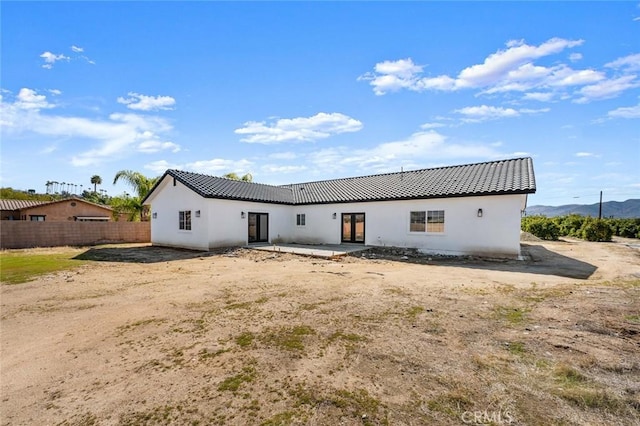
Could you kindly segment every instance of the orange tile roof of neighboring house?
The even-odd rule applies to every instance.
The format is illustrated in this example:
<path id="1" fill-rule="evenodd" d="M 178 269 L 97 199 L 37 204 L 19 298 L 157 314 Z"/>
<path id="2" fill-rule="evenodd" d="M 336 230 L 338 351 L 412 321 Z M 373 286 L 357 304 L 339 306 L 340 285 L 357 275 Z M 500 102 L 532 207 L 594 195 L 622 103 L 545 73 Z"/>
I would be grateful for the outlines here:
<path id="1" fill-rule="evenodd" d="M 22 209 L 36 206 L 49 203 L 51 201 L 29 200 L 4 199 L 0 199 L 0 210 L 18 210 Z"/>
<path id="2" fill-rule="evenodd" d="M 19 210 L 39 206 L 58 203 L 66 201 L 77 201 L 96 206 L 102 208 L 106 210 L 114 210 L 109 206 L 95 203 L 85 200 L 81 198 L 72 196 L 72 197 L 62 199 L 58 200 L 48 201 L 24 200 L 6 199 L 0 199 L 0 210 Z"/>

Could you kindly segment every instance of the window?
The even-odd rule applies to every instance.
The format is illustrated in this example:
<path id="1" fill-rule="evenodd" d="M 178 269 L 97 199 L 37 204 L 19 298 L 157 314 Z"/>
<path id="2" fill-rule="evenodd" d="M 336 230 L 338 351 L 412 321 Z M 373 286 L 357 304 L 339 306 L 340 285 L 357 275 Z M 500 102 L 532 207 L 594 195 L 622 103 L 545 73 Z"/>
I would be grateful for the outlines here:
<path id="1" fill-rule="evenodd" d="M 432 210 L 428 211 L 414 211 L 410 212 L 410 232 L 444 232 L 444 210 Z"/>
<path id="2" fill-rule="evenodd" d="M 179 211 L 179 229 L 182 230 L 191 230 L 191 213 L 190 209 L 185 211 Z"/>
<path id="3" fill-rule="evenodd" d="M 299 226 L 305 226 L 306 222 L 306 215 L 304 214 L 297 214 L 296 217 L 296 225 Z"/>
<path id="4" fill-rule="evenodd" d="M 425 232 L 426 218 L 426 212 L 422 211 L 412 211 L 410 214 L 410 232 Z"/>
<path id="5" fill-rule="evenodd" d="M 433 210 L 427 212 L 427 232 L 444 232 L 444 228 L 445 220 L 444 210 Z"/>
<path id="6" fill-rule="evenodd" d="M 30 221 L 45 221 L 45 215 L 29 215 L 30 219 Z"/>

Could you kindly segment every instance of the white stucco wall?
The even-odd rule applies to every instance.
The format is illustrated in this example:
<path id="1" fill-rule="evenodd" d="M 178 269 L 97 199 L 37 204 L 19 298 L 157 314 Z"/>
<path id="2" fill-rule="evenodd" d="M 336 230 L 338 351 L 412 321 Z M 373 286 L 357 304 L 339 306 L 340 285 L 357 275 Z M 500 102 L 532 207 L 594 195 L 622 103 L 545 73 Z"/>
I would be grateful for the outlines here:
<path id="1" fill-rule="evenodd" d="M 292 228 L 291 223 L 291 206 L 284 205 L 203 198 L 178 181 L 174 182 L 172 176 L 166 176 L 147 201 L 151 206 L 151 242 L 155 245 L 188 248 L 199 250 L 208 250 L 212 248 L 244 245 L 248 244 L 248 213 L 269 213 L 269 242 L 290 241 Z M 191 210 L 192 230 L 179 230 L 179 211 Z M 200 211 L 200 217 L 196 216 L 196 211 Z M 243 218 L 241 212 L 245 213 Z"/>
<path id="2" fill-rule="evenodd" d="M 203 198 L 177 181 L 174 187 L 172 177 L 167 176 L 148 201 L 152 205 L 151 236 L 153 244 L 206 250 L 217 247 L 244 245 L 248 243 L 248 213 L 269 213 L 269 243 L 286 242 L 325 244 L 339 244 L 341 240 L 341 213 L 365 213 L 365 245 L 416 248 L 427 253 L 452 254 L 477 254 L 513 257 L 519 255 L 520 243 L 520 213 L 526 202 L 526 195 L 507 195 L 437 199 L 295 206 Z M 409 232 L 410 211 L 445 210 L 445 231 L 441 233 Z M 192 210 L 192 231 L 178 230 L 178 212 L 182 210 Z M 296 226 L 296 214 L 305 214 L 306 226 Z M 482 217 L 478 217 L 478 209 L 482 209 Z M 200 209 L 200 218 L 194 214 Z"/>
<path id="3" fill-rule="evenodd" d="M 176 180 L 174 187 L 174 179 L 170 176 L 166 176 L 147 201 L 151 206 L 151 244 L 202 250 L 209 250 L 209 221 L 207 220 L 209 204 L 206 199 L 197 194 Z M 179 230 L 179 211 L 191 210 L 192 230 Z M 196 211 L 200 210 L 200 217 L 196 217 Z"/>
<path id="4" fill-rule="evenodd" d="M 294 226 L 292 241 L 300 243 L 324 243 L 339 244 L 341 239 L 341 213 L 365 213 L 365 245 L 381 246 L 410 247 L 429 253 L 452 254 L 479 254 L 505 256 L 515 256 L 519 255 L 520 239 L 520 216 L 526 199 L 525 195 L 490 196 L 416 200 L 298 206 L 293 206 L 292 222 Z M 410 211 L 445 210 L 445 231 L 441 233 L 409 232 Z M 304 213 L 306 217 L 306 225 L 302 227 L 295 226 L 295 217 L 296 213 Z M 482 217 L 478 217 L 478 208 L 483 210 Z M 332 219 L 335 212 L 337 219 Z"/>
<path id="5" fill-rule="evenodd" d="M 281 242 L 290 240 L 291 224 L 291 206 L 285 205 L 249 202 L 230 200 L 208 199 L 209 206 L 208 213 L 208 221 L 209 237 L 208 244 L 209 248 L 244 245 L 248 244 L 248 221 L 249 213 L 268 213 L 268 228 L 269 242 Z M 243 218 L 241 212 L 245 213 Z"/>

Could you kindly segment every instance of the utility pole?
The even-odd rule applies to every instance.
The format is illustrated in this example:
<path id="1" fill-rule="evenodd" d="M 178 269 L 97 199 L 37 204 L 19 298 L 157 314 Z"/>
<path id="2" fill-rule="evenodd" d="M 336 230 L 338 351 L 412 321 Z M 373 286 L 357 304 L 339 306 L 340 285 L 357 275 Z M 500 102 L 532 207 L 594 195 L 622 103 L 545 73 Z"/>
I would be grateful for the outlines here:
<path id="1" fill-rule="evenodd" d="M 598 219 L 602 219 L 602 197 L 603 193 L 604 192 L 600 191 L 599 212 Z"/>

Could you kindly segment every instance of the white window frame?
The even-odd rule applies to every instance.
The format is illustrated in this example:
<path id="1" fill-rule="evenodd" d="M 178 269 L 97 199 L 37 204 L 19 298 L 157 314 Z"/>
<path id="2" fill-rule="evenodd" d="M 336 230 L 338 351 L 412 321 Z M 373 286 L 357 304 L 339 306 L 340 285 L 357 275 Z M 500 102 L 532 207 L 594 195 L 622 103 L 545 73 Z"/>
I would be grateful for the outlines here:
<path id="1" fill-rule="evenodd" d="M 426 219 L 426 232 L 429 233 L 441 234 L 445 232 L 445 227 L 446 221 L 445 210 L 427 210 Z"/>
<path id="2" fill-rule="evenodd" d="M 191 231 L 192 229 L 192 219 L 191 210 L 183 210 L 178 212 L 179 214 L 179 220 L 178 218 L 179 226 L 179 230 L 182 231 Z"/>
<path id="3" fill-rule="evenodd" d="M 433 234 L 437 235 L 444 234 L 445 230 L 445 210 L 443 209 L 433 210 L 411 210 L 409 213 L 409 233 L 422 234 Z"/>
<path id="4" fill-rule="evenodd" d="M 298 213 L 300 214 L 296 214 L 296 226 L 301 227 L 305 227 L 306 225 L 306 214 L 304 213 Z"/>
<path id="5" fill-rule="evenodd" d="M 424 233 L 426 230 L 426 211 L 422 210 L 413 210 L 415 211 L 410 211 L 409 218 L 409 232 L 414 233 Z M 414 214 L 419 215 L 420 213 L 423 217 L 424 222 L 416 221 L 414 221 Z M 420 227 L 418 226 L 422 224 L 423 228 L 424 229 L 411 229 L 413 228 Z M 414 223 L 416 226 L 414 227 Z M 415 218 L 418 219 L 420 218 Z"/>

